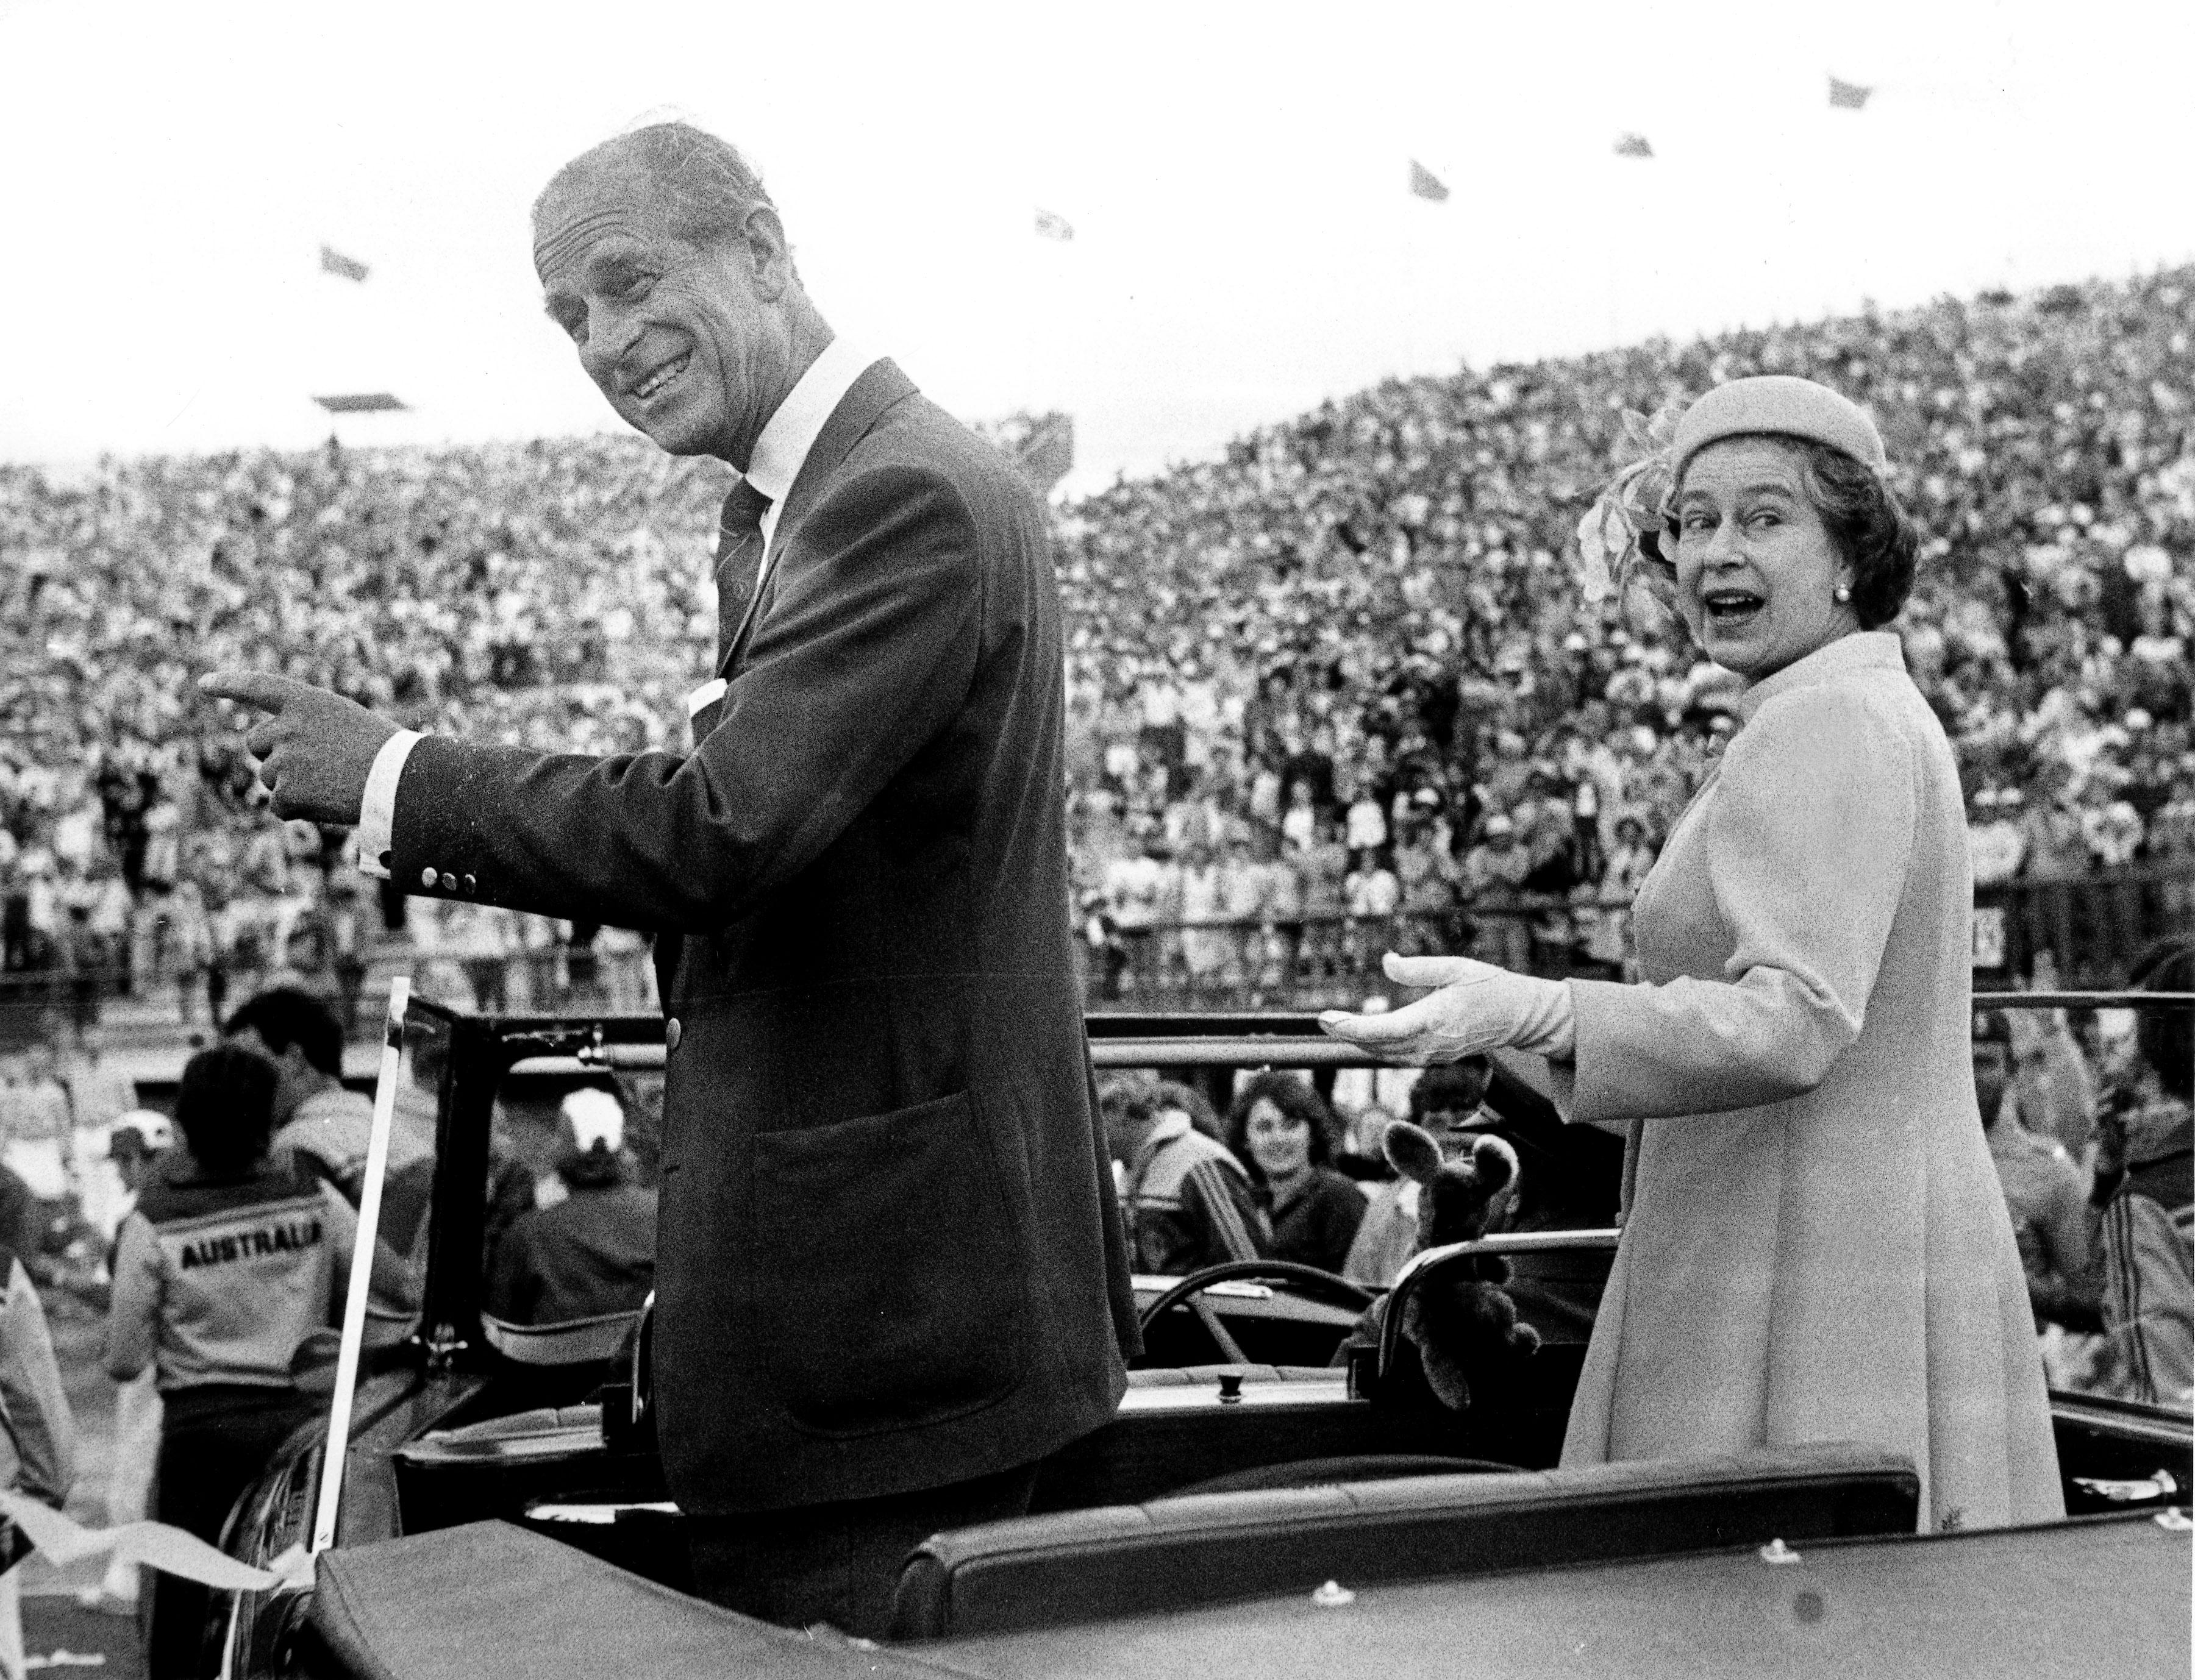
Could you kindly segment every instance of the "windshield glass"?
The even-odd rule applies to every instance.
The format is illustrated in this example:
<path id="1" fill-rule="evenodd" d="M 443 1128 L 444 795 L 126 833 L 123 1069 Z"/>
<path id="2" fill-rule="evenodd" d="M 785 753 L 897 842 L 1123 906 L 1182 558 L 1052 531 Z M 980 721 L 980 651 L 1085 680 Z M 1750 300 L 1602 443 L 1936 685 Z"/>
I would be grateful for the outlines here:
<path id="1" fill-rule="evenodd" d="M 507 1326 L 535 1327 L 636 1312 L 653 1286 L 656 1199 L 663 1080 L 660 1071 L 512 1072 L 498 1086 L 491 1133 L 487 1215 L 483 1250 L 484 1308 L 490 1317 Z"/>

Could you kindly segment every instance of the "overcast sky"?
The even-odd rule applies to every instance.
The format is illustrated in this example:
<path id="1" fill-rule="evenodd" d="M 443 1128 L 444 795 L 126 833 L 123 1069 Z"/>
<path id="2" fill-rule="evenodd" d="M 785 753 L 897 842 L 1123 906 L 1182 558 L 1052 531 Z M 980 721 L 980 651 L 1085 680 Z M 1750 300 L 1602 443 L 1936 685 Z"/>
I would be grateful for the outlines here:
<path id="1" fill-rule="evenodd" d="M 258 4 L 0 0 L 0 314 L 11 325 L 0 459 L 49 461 L 324 439 L 315 392 L 391 389 L 414 411 L 340 424 L 354 443 L 528 436 L 616 426 L 538 306 L 526 210 L 558 163 L 651 112 L 683 114 L 735 140 L 763 168 L 823 313 L 965 417 L 1057 406 L 1076 415 L 1081 487 L 1211 451 L 1233 434 L 1380 378 L 1722 326 L 2137 269 L 2195 258 L 2195 6 L 2187 0 L 1840 0 L 1826 4 L 1147 4 L 679 5 Z M 362 286 L 319 272 L 323 242 L 372 266 Z M 1877 89 L 1864 112 L 1829 108 L 1829 74 Z M 1406 192 L 1412 156 L 1454 189 L 1441 205 Z M 1071 244 L 1035 237 L 1040 204 L 1075 227 Z M 1611 155 L 1622 130 L 1650 138 L 1651 163 Z"/>

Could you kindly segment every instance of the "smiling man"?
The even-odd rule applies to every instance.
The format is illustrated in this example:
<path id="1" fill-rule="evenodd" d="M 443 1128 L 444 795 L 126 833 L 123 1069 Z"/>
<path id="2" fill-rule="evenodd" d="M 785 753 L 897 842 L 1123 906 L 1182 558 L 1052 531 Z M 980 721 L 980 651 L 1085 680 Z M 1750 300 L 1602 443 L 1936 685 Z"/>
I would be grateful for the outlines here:
<path id="1" fill-rule="evenodd" d="M 1039 1458 L 1111 1416 L 1136 1333 L 1122 1237 L 1098 1129 L 1070 944 L 1062 791 L 1063 690 L 1057 598 L 1042 509 L 1004 459 L 922 397 L 894 365 L 847 350 L 805 296 L 775 206 L 732 147 L 681 124 L 626 134 L 567 164 L 534 206 L 535 256 L 547 308 L 614 410 L 671 454 L 717 456 L 743 473 L 723 511 L 717 672 L 692 700 L 694 750 L 593 759 L 418 736 L 328 693 L 253 673 L 217 673 L 207 688 L 269 711 L 248 738 L 282 814 L 361 824 L 361 854 L 408 890 L 654 932 L 669 1050 L 657 1268 L 656 1397 L 665 1476 L 690 1527 L 697 1584 L 712 1598 L 776 1621 L 879 1632 L 902 1556 L 926 1533 L 1024 1510 Z"/>

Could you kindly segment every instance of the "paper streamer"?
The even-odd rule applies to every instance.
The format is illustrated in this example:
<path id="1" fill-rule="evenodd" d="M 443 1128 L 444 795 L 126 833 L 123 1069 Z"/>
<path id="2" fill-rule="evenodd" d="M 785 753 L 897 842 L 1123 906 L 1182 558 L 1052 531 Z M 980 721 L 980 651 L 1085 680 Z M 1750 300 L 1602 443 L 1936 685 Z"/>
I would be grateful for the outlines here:
<path id="1" fill-rule="evenodd" d="M 145 1566 L 214 1588 L 234 1591 L 267 1591 L 285 1585 L 310 1585 L 312 1562 L 302 1546 L 293 1546 L 266 1570 L 243 1563 L 178 1527 L 152 1521 L 140 1521 L 110 1528 L 87 1528 L 63 1513 L 19 1493 L 0 1487 L 0 1510 L 55 1566 L 66 1566 L 80 1559 L 109 1554 L 125 1566 Z"/>

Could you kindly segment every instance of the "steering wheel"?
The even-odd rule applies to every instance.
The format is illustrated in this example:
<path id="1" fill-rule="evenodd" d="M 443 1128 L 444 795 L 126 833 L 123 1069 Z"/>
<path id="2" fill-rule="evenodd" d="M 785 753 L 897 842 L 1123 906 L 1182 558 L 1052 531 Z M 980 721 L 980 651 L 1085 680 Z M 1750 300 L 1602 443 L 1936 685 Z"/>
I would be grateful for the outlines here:
<path id="1" fill-rule="evenodd" d="M 1213 1286 L 1229 1281 L 1253 1280 L 1286 1282 L 1361 1312 L 1376 1298 L 1378 1294 L 1334 1274 L 1292 1261 L 1270 1259 L 1230 1262 L 1202 1269 L 1175 1283 L 1138 1315 L 1138 1332 L 1147 1332 L 1164 1313 L 1187 1302 L 1227 1363 L 1252 1363 L 1215 1313 L 1201 1297 Z"/>

